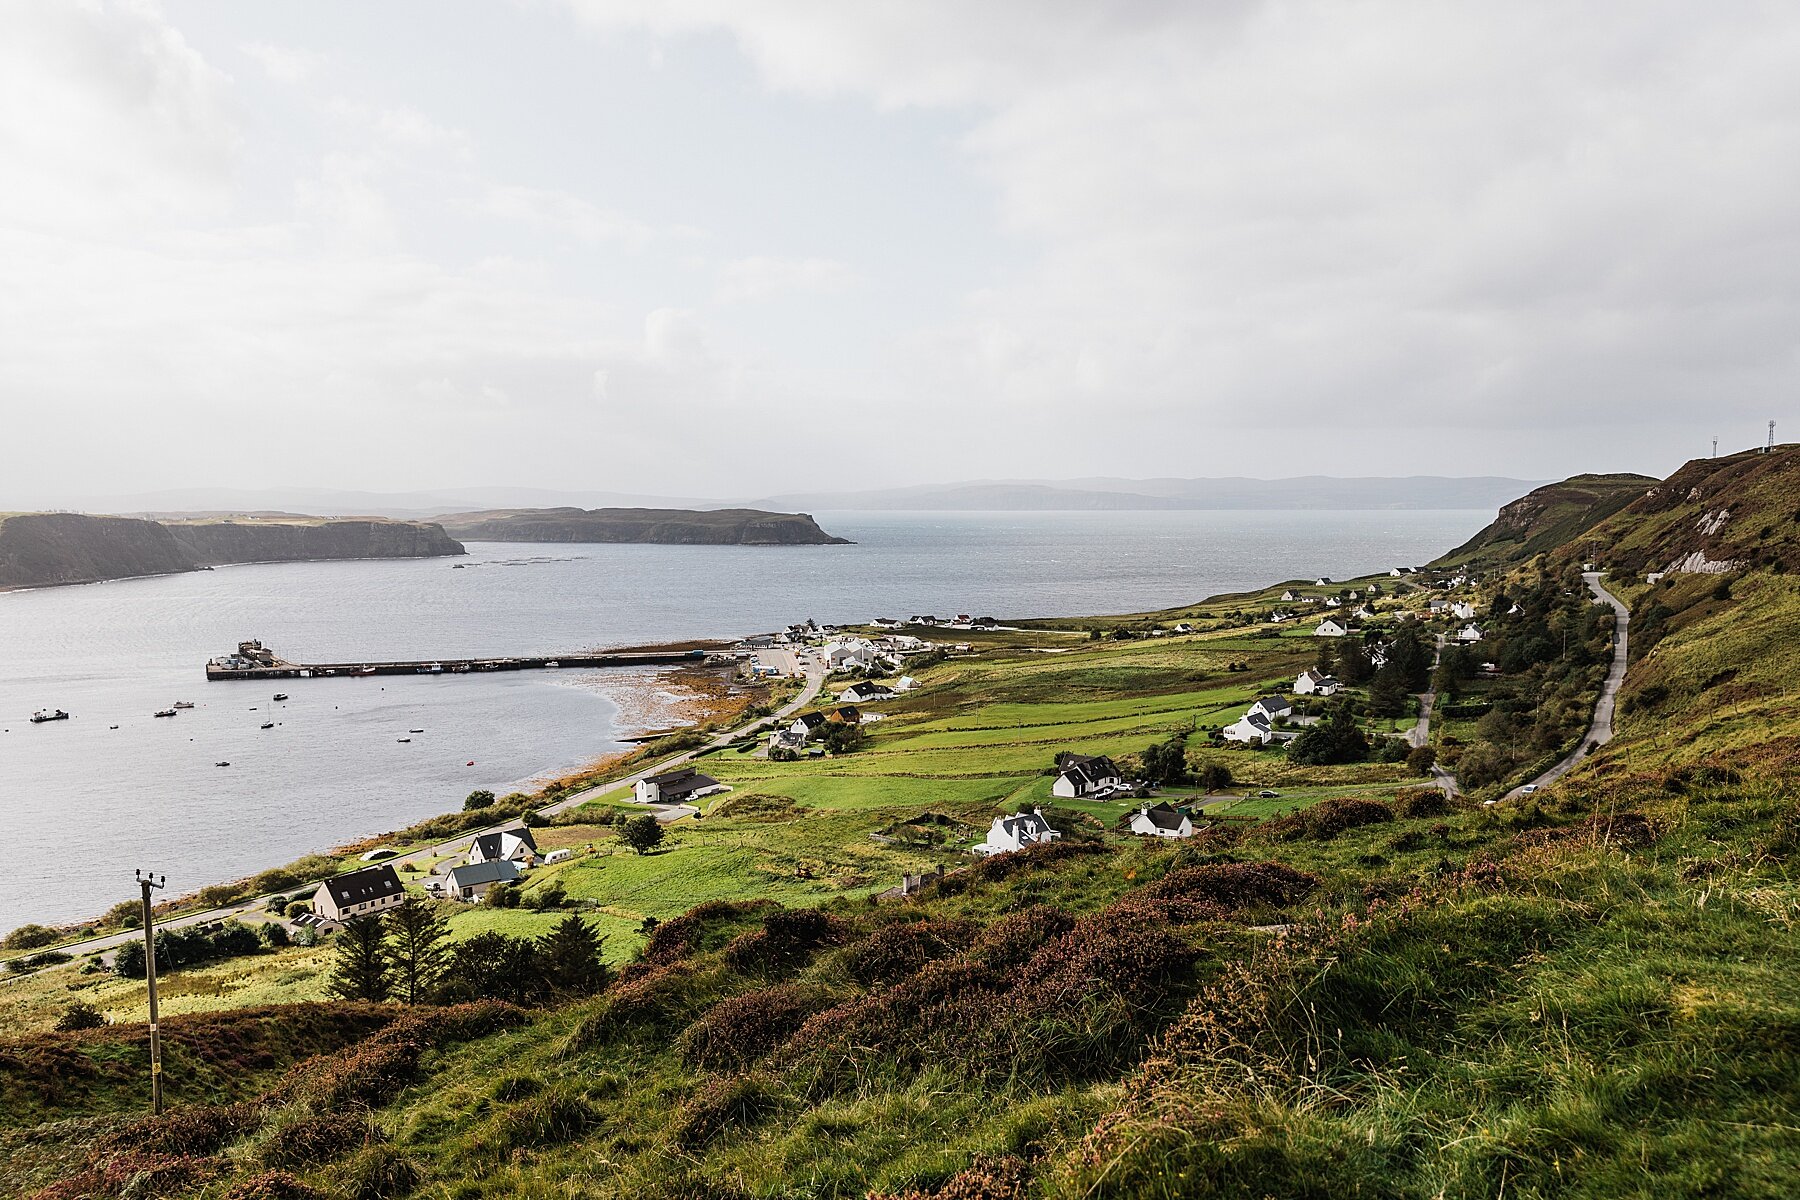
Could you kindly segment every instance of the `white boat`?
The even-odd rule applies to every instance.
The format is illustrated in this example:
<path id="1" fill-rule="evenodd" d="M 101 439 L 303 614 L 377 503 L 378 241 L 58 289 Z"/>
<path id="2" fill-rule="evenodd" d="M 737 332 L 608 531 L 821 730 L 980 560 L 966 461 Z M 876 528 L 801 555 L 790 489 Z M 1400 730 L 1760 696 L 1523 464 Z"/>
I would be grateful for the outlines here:
<path id="1" fill-rule="evenodd" d="M 194 703 L 189 701 L 177 701 L 171 706 L 177 710 L 190 710 L 196 707 Z"/>
<path id="2" fill-rule="evenodd" d="M 60 709 L 40 709 L 31 716 L 30 721 L 34 723 L 42 723 L 70 719 L 70 714 Z"/>

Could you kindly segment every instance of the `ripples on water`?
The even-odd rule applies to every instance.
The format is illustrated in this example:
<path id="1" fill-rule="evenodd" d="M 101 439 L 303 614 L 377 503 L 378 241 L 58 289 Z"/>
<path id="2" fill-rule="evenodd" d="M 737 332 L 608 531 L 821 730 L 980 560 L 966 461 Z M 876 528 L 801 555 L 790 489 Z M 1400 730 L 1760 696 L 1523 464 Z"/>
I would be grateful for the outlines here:
<path id="1" fill-rule="evenodd" d="M 474 787 L 506 788 L 618 749 L 615 703 L 570 673 L 205 683 L 204 660 L 256 636 L 293 661 L 435 658 L 538 652 L 764 631 L 795 620 L 850 621 L 923 612 L 1014 616 L 1146 611 L 1289 578 L 1344 577 L 1441 554 L 1491 519 L 1487 511 L 1273 512 L 818 514 L 822 526 L 859 544 L 835 547 L 546 546 L 472 543 L 467 559 L 251 565 L 159 578 L 0 595 L 0 808 L 11 851 L 0 879 L 0 928 L 87 916 L 134 894 L 132 868 L 166 871 L 175 892 L 226 880 L 453 808 Z M 26 720 L 39 707 L 64 707 L 75 719 L 33 727 Z M 149 716 L 179 699 L 200 705 L 171 720 Z"/>

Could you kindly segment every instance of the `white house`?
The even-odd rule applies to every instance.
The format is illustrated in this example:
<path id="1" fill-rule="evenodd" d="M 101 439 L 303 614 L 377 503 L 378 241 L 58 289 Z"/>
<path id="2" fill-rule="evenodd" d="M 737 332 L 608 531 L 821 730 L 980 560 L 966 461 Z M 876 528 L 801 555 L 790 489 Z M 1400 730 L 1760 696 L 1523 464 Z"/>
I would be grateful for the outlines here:
<path id="1" fill-rule="evenodd" d="M 1254 713 L 1260 712 L 1272 723 L 1279 719 L 1286 719 L 1292 712 L 1292 704 L 1283 697 L 1271 694 L 1259 698 L 1251 707 L 1249 712 Z"/>
<path id="2" fill-rule="evenodd" d="M 540 855 L 531 831 L 522 825 L 508 829 L 479 835 L 472 841 L 464 861 L 470 865 L 491 861 L 506 860 L 532 866 Z"/>
<path id="3" fill-rule="evenodd" d="M 317 917 L 334 922 L 343 922 L 374 914 L 399 905 L 404 897 L 404 889 L 392 865 L 385 863 L 353 871 L 324 881 L 312 897 L 312 911 Z"/>
<path id="4" fill-rule="evenodd" d="M 902 628 L 904 624 L 896 619 L 885 617 L 877 617 L 871 622 L 871 626 L 875 628 L 892 630 Z"/>
<path id="5" fill-rule="evenodd" d="M 975 854 L 992 855 L 1012 852 L 1024 849 L 1031 845 L 1046 844 L 1060 839 L 1061 834 L 1050 826 L 1039 810 L 1034 809 L 1030 812 L 995 818 L 985 841 L 973 848 Z"/>
<path id="6" fill-rule="evenodd" d="M 1237 722 L 1223 728 L 1221 733 L 1225 740 L 1251 744 L 1267 744 L 1273 737 L 1271 722 L 1263 713 L 1252 710 L 1244 715 Z"/>
<path id="7" fill-rule="evenodd" d="M 1318 577 L 1315 582 L 1316 586 L 1324 587 L 1332 584 L 1333 581 L 1328 577 Z"/>
<path id="8" fill-rule="evenodd" d="M 1315 628 L 1315 636 L 1324 637 L 1343 637 L 1348 635 L 1350 631 L 1349 624 L 1335 617 L 1327 617 Z"/>
<path id="9" fill-rule="evenodd" d="M 1450 606 L 1450 612 L 1458 619 L 1466 621 L 1473 621 L 1476 611 L 1474 605 L 1465 601 L 1458 601 Z"/>
<path id="10" fill-rule="evenodd" d="M 822 653 L 827 666 L 833 671 L 853 669 L 867 669 L 876 664 L 880 655 L 872 643 L 863 639 L 846 639 L 827 643 Z"/>
<path id="11" fill-rule="evenodd" d="M 1483 633 L 1476 624 L 1471 623 L 1466 625 L 1456 634 L 1457 640 L 1467 643 L 1477 642 L 1483 639 Z"/>
<path id="12" fill-rule="evenodd" d="M 1177 635 L 1183 635 L 1190 634 L 1194 631 L 1192 625 L 1187 622 L 1176 623 L 1171 632 Z"/>
<path id="13" fill-rule="evenodd" d="M 448 898 L 460 900 L 477 900 L 500 883 L 517 883 L 522 877 L 516 863 L 502 859 L 454 867 L 445 873 L 438 884 L 439 892 Z"/>
<path id="14" fill-rule="evenodd" d="M 1090 795 L 1102 789 L 1116 787 L 1122 783 L 1122 773 L 1113 760 L 1105 756 L 1088 756 L 1064 752 L 1057 756 L 1058 775 L 1052 786 L 1052 794 L 1060 798 L 1078 798 Z"/>
<path id="15" fill-rule="evenodd" d="M 915 690 L 920 686 L 917 680 L 909 675 L 902 675 L 894 686 L 895 692 L 903 693 Z"/>
<path id="16" fill-rule="evenodd" d="M 644 804 L 684 804 L 700 797 L 728 790 L 726 786 L 690 767 L 686 767 L 641 779 L 635 786 L 636 800 Z"/>
<path id="17" fill-rule="evenodd" d="M 1130 818 L 1129 827 L 1133 834 L 1169 838 L 1187 838 L 1193 835 L 1192 821 L 1189 816 L 1165 802 L 1140 807 Z"/>
<path id="18" fill-rule="evenodd" d="M 1376 609 L 1372 606 L 1366 603 L 1359 606 L 1353 610 L 1352 614 L 1355 618 L 1367 620 L 1376 618 L 1378 614 Z"/>
<path id="19" fill-rule="evenodd" d="M 850 686 L 838 695 L 841 700 L 854 703 L 865 703 L 878 700 L 891 699 L 896 694 L 887 685 L 873 681 L 861 681 Z"/>
<path id="20" fill-rule="evenodd" d="M 1335 609 L 1341 607 L 1343 602 L 1336 596 L 1326 597 L 1324 603 L 1327 608 Z"/>
<path id="21" fill-rule="evenodd" d="M 1298 694 L 1309 695 L 1331 696 L 1339 690 L 1340 684 L 1336 678 L 1324 673 L 1309 669 L 1302 672 L 1296 680 L 1295 690 Z"/>
<path id="22" fill-rule="evenodd" d="M 1281 594 L 1280 600 L 1284 602 L 1298 602 L 1303 600 L 1304 596 L 1292 589 L 1287 589 Z"/>
<path id="23" fill-rule="evenodd" d="M 828 719 L 823 712 L 809 712 L 798 715 L 788 728 L 788 734 L 803 744 L 822 729 Z"/>

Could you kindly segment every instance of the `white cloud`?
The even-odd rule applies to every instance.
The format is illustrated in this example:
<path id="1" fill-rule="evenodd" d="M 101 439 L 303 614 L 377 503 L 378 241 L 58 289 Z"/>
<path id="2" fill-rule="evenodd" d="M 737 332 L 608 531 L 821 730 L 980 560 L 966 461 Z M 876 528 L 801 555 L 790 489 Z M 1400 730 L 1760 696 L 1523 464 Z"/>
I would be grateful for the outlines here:
<path id="1" fill-rule="evenodd" d="M 689 237 L 695 231 L 679 229 L 660 231 L 650 225 L 620 213 L 609 211 L 564 191 L 508 185 L 486 187 L 477 198 L 457 202 L 462 210 L 551 232 L 558 237 L 569 238 L 586 245 L 617 243 L 639 248 L 662 232 Z"/>
<path id="2" fill-rule="evenodd" d="M 781 293 L 796 292 L 829 294 L 843 291 L 854 283 L 854 273 L 848 265 L 835 259 L 819 258 L 789 259 L 765 256 L 752 256 L 729 262 L 720 270 L 715 302 L 726 304 L 764 300 Z"/>
<path id="3" fill-rule="evenodd" d="M 254 61 L 272 81 L 290 86 L 305 83 L 319 73 L 327 63 L 324 56 L 305 49 L 259 41 L 240 44 L 239 50 Z"/>

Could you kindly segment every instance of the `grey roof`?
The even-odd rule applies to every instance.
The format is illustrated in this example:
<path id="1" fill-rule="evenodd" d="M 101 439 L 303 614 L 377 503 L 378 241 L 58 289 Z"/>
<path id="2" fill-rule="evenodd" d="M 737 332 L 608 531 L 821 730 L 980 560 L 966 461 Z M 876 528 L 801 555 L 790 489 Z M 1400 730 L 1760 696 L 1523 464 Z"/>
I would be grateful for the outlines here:
<path id="1" fill-rule="evenodd" d="M 796 718 L 797 722 L 803 725 L 808 729 L 814 729 L 826 722 L 826 714 L 819 712 L 810 712 L 802 714 Z"/>
<path id="2" fill-rule="evenodd" d="M 471 848 L 479 851 L 482 858 L 492 859 L 501 857 L 503 840 L 506 835 L 511 835 L 523 841 L 535 855 L 538 849 L 533 836 L 528 828 L 523 825 L 502 830 L 478 835 Z"/>
<path id="3" fill-rule="evenodd" d="M 1184 819 L 1183 814 L 1165 802 L 1143 809 L 1142 813 L 1156 828 L 1173 830 L 1179 829 Z"/>
<path id="4" fill-rule="evenodd" d="M 1047 821 L 1040 815 L 1030 812 L 1024 812 L 1002 819 L 1002 828 L 1011 836 L 1019 838 L 1022 833 L 1040 838 L 1046 833 L 1052 831 Z"/>
<path id="5" fill-rule="evenodd" d="M 334 904 L 340 908 L 399 894 L 404 889 L 391 864 L 383 864 L 364 868 L 326 880 L 324 885 Z"/>
<path id="6" fill-rule="evenodd" d="M 1284 697 L 1277 695 L 1263 695 L 1254 704 L 1277 710 L 1291 710 L 1293 704 Z"/>
<path id="7" fill-rule="evenodd" d="M 1107 756 L 1089 756 L 1065 752 L 1058 755 L 1056 762 L 1060 775 L 1067 777 L 1084 788 L 1098 787 L 1103 781 L 1121 779 L 1123 774 L 1114 762 Z"/>
<path id="8" fill-rule="evenodd" d="M 647 781 L 657 787 L 659 798 L 684 796 L 703 789 L 718 786 L 717 780 L 689 767 L 649 777 Z"/>
<path id="9" fill-rule="evenodd" d="M 445 873 L 446 884 L 457 891 L 463 888 L 495 883 L 516 881 L 522 877 L 518 867 L 511 860 L 500 859 L 474 864 L 460 865 Z"/>

